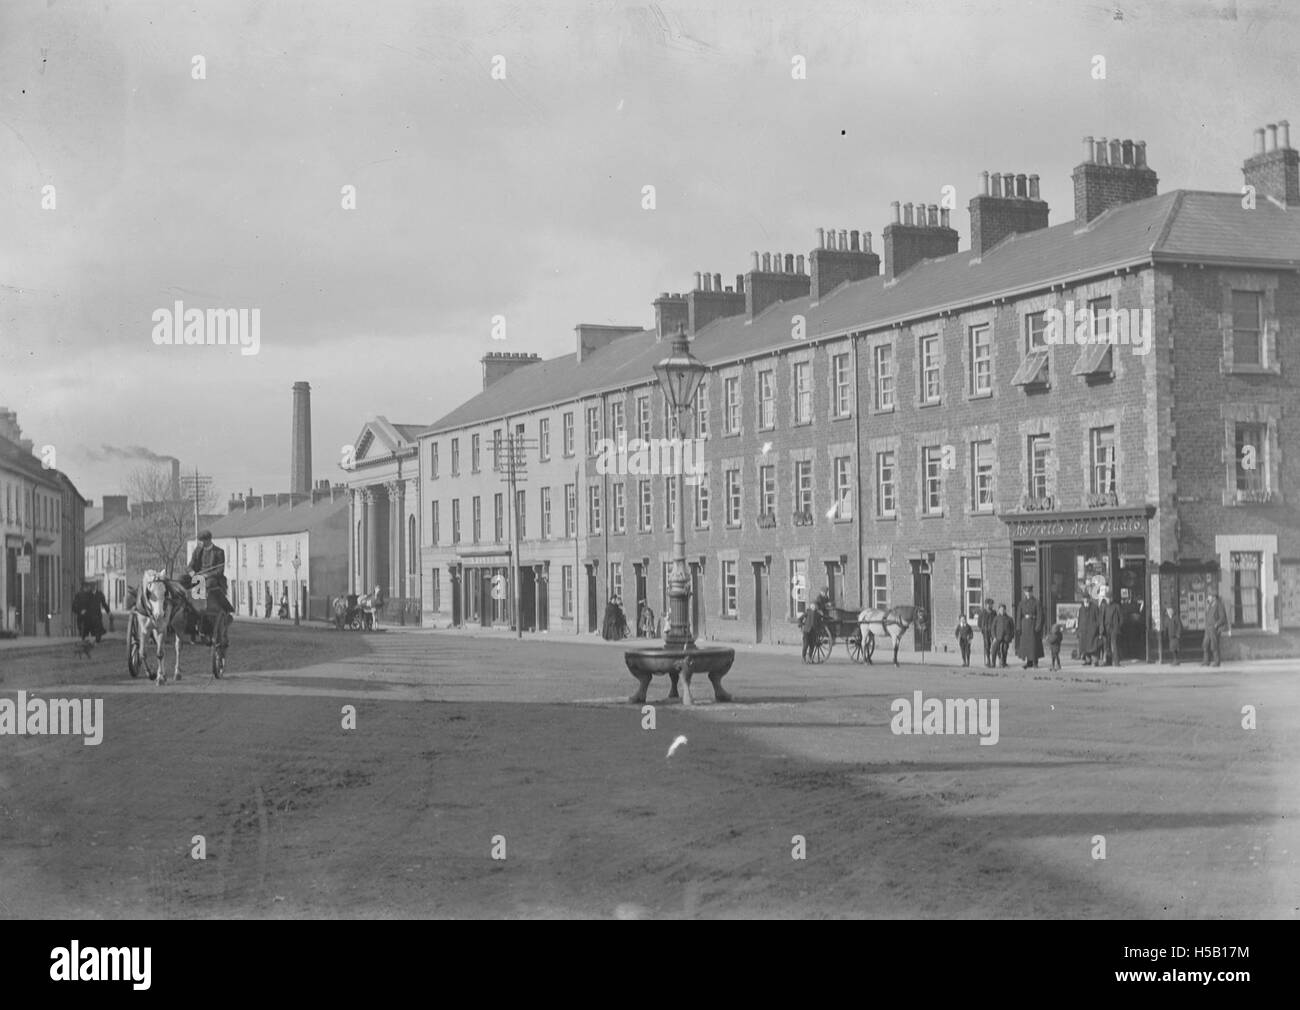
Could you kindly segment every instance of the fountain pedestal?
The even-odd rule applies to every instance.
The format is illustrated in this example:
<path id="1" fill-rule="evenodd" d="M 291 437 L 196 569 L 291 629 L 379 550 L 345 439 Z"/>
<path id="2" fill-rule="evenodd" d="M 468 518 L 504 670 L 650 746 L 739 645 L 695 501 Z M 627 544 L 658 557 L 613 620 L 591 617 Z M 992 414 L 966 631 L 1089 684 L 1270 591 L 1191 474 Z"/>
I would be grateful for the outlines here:
<path id="1" fill-rule="evenodd" d="M 692 705 L 691 678 L 695 673 L 705 673 L 713 687 L 716 701 L 722 702 L 731 701 L 731 696 L 722 686 L 721 681 L 734 663 L 735 649 L 714 646 L 698 647 L 692 643 L 684 647 L 669 645 L 657 647 L 629 650 L 625 653 L 625 662 L 630 672 L 638 682 L 638 689 L 628 700 L 643 705 L 647 700 L 647 692 L 653 676 L 668 674 L 671 684 L 668 699 L 679 698 L 679 680 L 681 684 L 680 698 L 685 705 Z"/>

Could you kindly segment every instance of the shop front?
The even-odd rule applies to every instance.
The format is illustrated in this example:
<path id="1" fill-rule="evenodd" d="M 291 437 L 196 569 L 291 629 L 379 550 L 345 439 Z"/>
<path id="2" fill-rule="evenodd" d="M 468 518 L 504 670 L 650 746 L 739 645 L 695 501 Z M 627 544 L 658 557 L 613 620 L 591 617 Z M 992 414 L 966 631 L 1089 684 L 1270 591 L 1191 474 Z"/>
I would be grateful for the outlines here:
<path id="1" fill-rule="evenodd" d="M 497 550 L 489 553 L 463 552 L 458 559 L 459 565 L 453 576 L 453 584 L 458 592 L 459 608 L 453 608 L 453 620 L 458 626 L 473 627 L 509 627 L 511 623 L 510 553 Z"/>
<path id="2" fill-rule="evenodd" d="M 1024 587 L 1031 586 L 1044 607 L 1046 624 L 1060 622 L 1066 627 L 1064 650 L 1074 649 L 1077 614 L 1085 599 L 1103 596 L 1120 604 L 1122 619 L 1119 645 L 1120 659 L 1151 659 L 1148 630 L 1151 624 L 1148 594 L 1148 530 L 1154 507 L 1139 509 L 1098 509 L 1084 512 L 1004 515 L 1012 545 L 1015 600 L 1022 600 Z"/>

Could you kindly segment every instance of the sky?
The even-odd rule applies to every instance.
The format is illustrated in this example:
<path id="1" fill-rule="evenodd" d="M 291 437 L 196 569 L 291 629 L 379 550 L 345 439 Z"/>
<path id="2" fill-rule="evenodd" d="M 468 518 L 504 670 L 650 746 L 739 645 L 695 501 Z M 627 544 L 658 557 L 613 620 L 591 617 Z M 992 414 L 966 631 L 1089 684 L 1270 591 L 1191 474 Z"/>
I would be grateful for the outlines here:
<path id="1" fill-rule="evenodd" d="M 151 456 L 171 456 L 213 478 L 218 493 L 288 491 L 292 383 L 312 384 L 314 479 L 343 480 L 339 453 L 376 414 L 402 424 L 430 424 L 482 388 L 481 356 L 490 351 L 572 353 L 576 323 L 652 324 L 657 293 L 689 290 L 697 270 L 733 278 L 748 269 L 751 251 L 809 253 L 818 227 L 882 232 L 893 201 L 938 203 L 944 185 L 957 191 L 952 222 L 969 248 L 969 204 L 982 171 L 1039 174 L 1052 225 L 1073 219 L 1072 173 L 1086 135 L 1143 139 L 1163 192 L 1179 188 L 1239 191 L 1255 127 L 1289 118 L 1300 144 L 1300 6 L 1287 0 L 1106 3 L 771 2 L 617 3 L 195 0 L 188 3 L 3 0 L 0 4 L 0 401 L 91 500 L 126 491 L 127 475 Z M 157 345 L 154 314 L 181 301 L 184 308 L 259 310 L 259 353 L 228 346 Z M 505 317 L 504 340 L 492 337 L 495 316 Z"/>

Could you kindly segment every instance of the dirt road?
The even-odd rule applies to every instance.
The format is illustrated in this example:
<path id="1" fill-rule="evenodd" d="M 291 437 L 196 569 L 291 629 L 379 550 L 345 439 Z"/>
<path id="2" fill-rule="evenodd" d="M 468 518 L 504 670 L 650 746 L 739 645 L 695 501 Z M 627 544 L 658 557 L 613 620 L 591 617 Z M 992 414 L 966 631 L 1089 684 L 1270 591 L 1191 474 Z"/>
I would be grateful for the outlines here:
<path id="1" fill-rule="evenodd" d="M 958 670 L 946 667 L 801 666 L 795 656 L 741 655 L 727 682 L 737 701 L 692 707 L 663 704 L 664 684 L 652 686 L 656 729 L 644 729 L 642 710 L 623 701 L 634 686 L 615 647 L 418 633 L 361 635 L 242 625 L 227 679 L 213 682 L 192 652 L 185 681 L 162 688 L 126 677 L 118 635 L 85 660 L 66 650 L 0 656 L 0 695 L 103 698 L 104 742 L 91 747 L 74 737 L 0 735 L 0 916 L 509 916 L 548 917 L 843 916 L 1296 917 L 1300 903 L 1297 775 L 1300 671 L 1286 664 L 1157 673 Z M 891 705 L 920 689 L 925 697 L 998 700 L 998 744 L 981 746 L 975 735 L 898 735 L 891 730 Z M 1244 705 L 1255 706 L 1257 729 L 1242 729 Z M 355 706 L 355 728 L 344 728 L 345 706 Z"/>

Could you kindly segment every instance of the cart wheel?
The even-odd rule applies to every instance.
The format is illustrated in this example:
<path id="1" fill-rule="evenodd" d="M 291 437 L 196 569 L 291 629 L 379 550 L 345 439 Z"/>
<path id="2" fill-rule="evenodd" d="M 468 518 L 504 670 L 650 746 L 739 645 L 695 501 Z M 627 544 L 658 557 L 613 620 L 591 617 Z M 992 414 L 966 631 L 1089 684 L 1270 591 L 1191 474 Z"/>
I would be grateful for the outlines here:
<path id="1" fill-rule="evenodd" d="M 823 627 L 820 631 L 819 635 L 811 656 L 813 662 L 819 664 L 825 662 L 831 653 L 833 642 L 833 637 L 829 629 Z"/>
<path id="2" fill-rule="evenodd" d="M 130 615 L 126 638 L 127 642 L 127 667 L 131 678 L 138 678 L 143 665 L 141 636 L 137 622 L 137 617 L 134 613 Z"/>
<path id="3" fill-rule="evenodd" d="M 859 663 L 864 661 L 864 655 L 861 634 L 860 630 L 854 633 L 852 637 L 848 639 L 846 645 L 850 658 L 854 661 Z"/>
<path id="4" fill-rule="evenodd" d="M 875 648 L 875 640 L 874 633 L 868 631 L 865 646 L 863 650 L 863 655 L 866 662 L 871 663 Z"/>

